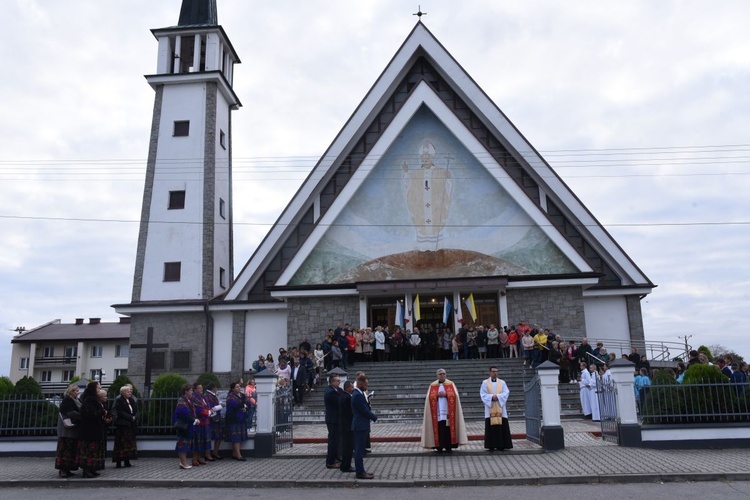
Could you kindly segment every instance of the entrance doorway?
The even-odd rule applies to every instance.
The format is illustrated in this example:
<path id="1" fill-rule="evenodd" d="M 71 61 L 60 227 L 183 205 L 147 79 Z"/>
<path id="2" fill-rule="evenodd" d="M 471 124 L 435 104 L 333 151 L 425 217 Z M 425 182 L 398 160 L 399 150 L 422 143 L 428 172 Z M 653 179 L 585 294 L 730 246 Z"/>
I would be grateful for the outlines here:
<path id="1" fill-rule="evenodd" d="M 497 294 L 473 294 L 475 309 L 476 309 L 477 319 L 473 320 L 466 303 L 470 293 L 461 293 L 461 317 L 464 323 L 469 327 L 473 327 L 478 325 L 482 325 L 486 327 L 493 324 L 499 327 L 505 326 L 499 324 L 499 308 Z"/>

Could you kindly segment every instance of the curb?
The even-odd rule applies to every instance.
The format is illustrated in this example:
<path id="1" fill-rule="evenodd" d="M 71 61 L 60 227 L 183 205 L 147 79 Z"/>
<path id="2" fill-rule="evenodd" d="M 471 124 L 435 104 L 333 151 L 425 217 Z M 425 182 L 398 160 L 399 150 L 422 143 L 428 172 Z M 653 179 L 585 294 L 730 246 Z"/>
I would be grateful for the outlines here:
<path id="1" fill-rule="evenodd" d="M 407 488 L 487 486 L 520 486 L 600 484 L 653 483 L 722 482 L 750 481 L 750 472 L 746 473 L 721 473 L 659 474 L 627 474 L 587 475 L 556 477 L 529 477 L 505 478 L 424 480 L 416 479 L 333 480 L 322 483 L 313 483 L 309 481 L 291 480 L 241 480 L 210 482 L 211 488 L 301 488 L 308 489 L 317 487 L 322 488 Z M 138 479 L 133 477 L 126 479 L 100 479 L 84 480 L 80 479 L 46 480 L 12 480 L 4 483 L 5 487 L 28 488 L 39 487 L 60 488 L 115 487 L 140 488 L 166 488 L 207 487 L 206 479 Z"/>

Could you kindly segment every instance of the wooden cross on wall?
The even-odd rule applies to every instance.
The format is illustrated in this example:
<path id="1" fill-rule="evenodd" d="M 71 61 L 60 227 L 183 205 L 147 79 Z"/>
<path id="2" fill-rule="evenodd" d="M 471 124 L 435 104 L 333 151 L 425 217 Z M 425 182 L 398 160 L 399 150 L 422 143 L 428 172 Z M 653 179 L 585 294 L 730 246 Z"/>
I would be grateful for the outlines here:
<path id="1" fill-rule="evenodd" d="M 153 327 L 149 327 L 147 330 L 147 339 L 145 344 L 131 344 L 130 348 L 133 349 L 146 348 L 145 367 L 145 377 L 144 386 L 147 394 L 150 393 L 151 383 L 152 356 L 154 348 L 168 348 L 170 344 L 166 343 L 153 344 Z"/>

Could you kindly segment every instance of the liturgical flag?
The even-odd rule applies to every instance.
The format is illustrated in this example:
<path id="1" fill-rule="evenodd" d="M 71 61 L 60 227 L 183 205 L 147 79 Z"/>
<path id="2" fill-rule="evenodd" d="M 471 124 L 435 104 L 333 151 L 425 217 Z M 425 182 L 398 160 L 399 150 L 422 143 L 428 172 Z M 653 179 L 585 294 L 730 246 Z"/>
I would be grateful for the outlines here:
<path id="1" fill-rule="evenodd" d="M 413 318 L 415 323 L 419 321 L 420 321 L 421 317 L 420 306 L 420 301 L 418 293 L 415 297 L 413 309 Z"/>
<path id="2" fill-rule="evenodd" d="M 404 314 L 402 302 L 398 301 L 396 303 L 396 319 L 395 317 L 396 324 L 404 328 Z"/>
<path id="3" fill-rule="evenodd" d="M 452 307 L 451 308 L 452 305 L 450 301 L 449 301 L 447 297 L 444 297 L 443 323 L 448 326 L 448 323 Z"/>
<path id="4" fill-rule="evenodd" d="M 466 300 L 465 298 L 465 304 L 467 308 L 472 319 L 472 320 L 476 321 L 477 317 L 475 305 L 473 297 L 473 293 L 472 292 Z"/>

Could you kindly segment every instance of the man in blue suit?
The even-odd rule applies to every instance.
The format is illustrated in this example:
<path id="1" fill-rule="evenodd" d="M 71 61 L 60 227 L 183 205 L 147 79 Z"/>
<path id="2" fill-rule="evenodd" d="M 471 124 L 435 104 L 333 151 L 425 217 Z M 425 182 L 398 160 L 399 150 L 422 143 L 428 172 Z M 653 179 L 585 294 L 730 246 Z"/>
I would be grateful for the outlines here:
<path id="1" fill-rule="evenodd" d="M 354 459 L 357 479 L 373 479 L 374 474 L 365 471 L 364 464 L 364 458 L 367 439 L 370 429 L 370 422 L 376 422 L 377 416 L 371 411 L 364 394 L 368 387 L 368 380 L 365 375 L 361 375 L 356 378 L 357 386 L 352 394 L 351 401 L 353 417 L 352 418 L 352 430 L 354 434 Z"/>
<path id="2" fill-rule="evenodd" d="M 339 414 L 340 394 L 340 379 L 338 375 L 329 375 L 329 383 L 324 392 L 325 416 L 325 421 L 328 432 L 328 442 L 326 463 L 326 467 L 330 469 L 335 469 L 339 468 L 341 463 L 338 458 L 338 451 L 340 439 Z"/>

